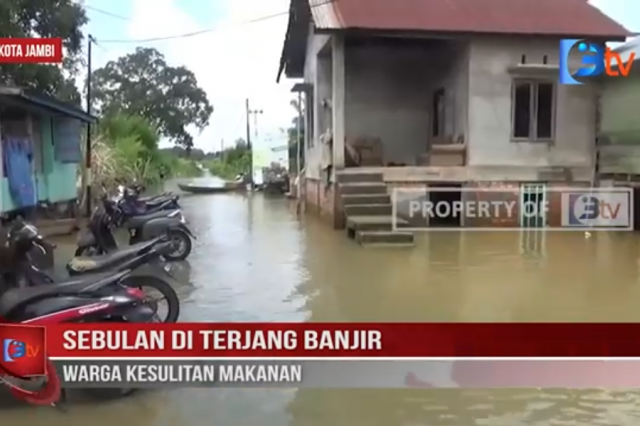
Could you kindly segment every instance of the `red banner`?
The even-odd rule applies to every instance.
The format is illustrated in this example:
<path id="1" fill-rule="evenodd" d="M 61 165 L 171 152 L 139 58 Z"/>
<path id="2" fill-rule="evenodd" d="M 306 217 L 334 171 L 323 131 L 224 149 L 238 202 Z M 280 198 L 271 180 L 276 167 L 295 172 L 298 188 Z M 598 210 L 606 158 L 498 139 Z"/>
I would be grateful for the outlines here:
<path id="1" fill-rule="evenodd" d="M 640 357 L 640 343 L 636 343 L 635 333 L 640 331 L 640 324 L 482 324 L 460 323 L 453 324 L 435 323 L 348 323 L 181 323 L 177 324 L 67 324 L 46 327 L 46 347 L 48 357 L 326 357 L 450 357 L 463 358 L 486 357 Z M 12 335 L 13 340 L 20 335 Z"/>
<path id="2" fill-rule="evenodd" d="M 61 63 L 63 55 L 62 50 L 62 38 L 0 38 L 0 63 Z"/>

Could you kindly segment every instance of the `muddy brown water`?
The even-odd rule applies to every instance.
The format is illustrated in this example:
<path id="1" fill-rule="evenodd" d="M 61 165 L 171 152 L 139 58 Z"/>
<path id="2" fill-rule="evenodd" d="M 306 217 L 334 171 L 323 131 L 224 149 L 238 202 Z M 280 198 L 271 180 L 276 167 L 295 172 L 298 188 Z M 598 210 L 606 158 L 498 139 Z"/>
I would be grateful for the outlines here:
<path id="1" fill-rule="evenodd" d="M 286 200 L 230 195 L 184 196 L 182 202 L 187 218 L 198 239 L 188 264 L 179 265 L 177 287 L 184 301 L 182 320 L 205 321 L 640 321 L 640 285 L 639 280 L 640 234 L 596 235 L 586 239 L 583 234 L 455 233 L 435 233 L 420 235 L 418 247 L 412 250 L 365 250 L 311 217 L 298 220 Z M 0 410 L 2 423 L 56 426 L 108 426 L 130 424 L 141 426 L 190 426 L 213 425 L 307 426 L 526 425 L 637 425 L 640 418 L 640 395 L 639 391 L 575 390 L 384 390 L 366 391 L 336 390 L 230 390 L 213 388 L 147 392 L 113 403 L 74 402 L 67 413 L 21 405 L 5 399 Z M 72 255 L 73 243 L 62 240 L 58 250 L 59 263 Z"/>

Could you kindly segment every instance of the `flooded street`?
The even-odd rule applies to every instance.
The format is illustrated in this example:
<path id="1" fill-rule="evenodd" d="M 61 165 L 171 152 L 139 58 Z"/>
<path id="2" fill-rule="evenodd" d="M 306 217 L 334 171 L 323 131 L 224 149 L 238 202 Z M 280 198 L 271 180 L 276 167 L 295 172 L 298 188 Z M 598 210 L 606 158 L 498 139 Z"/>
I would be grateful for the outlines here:
<path id="1" fill-rule="evenodd" d="M 424 233 L 414 249 L 364 249 L 312 216 L 299 220 L 286 200 L 234 195 L 184 196 L 181 200 L 189 225 L 198 239 L 188 265 L 180 265 L 182 321 L 457 321 L 640 321 L 640 234 L 596 235 L 586 239 L 583 233 L 519 234 L 515 232 L 485 233 Z M 640 419 L 640 391 L 486 390 L 392 390 L 387 391 L 315 390 L 227 390 L 214 388 L 142 393 L 115 403 L 75 403 L 66 414 L 51 409 L 9 404 L 2 411 L 3 423 L 56 426 L 107 426 L 133 424 L 140 426 L 192 426 L 215 425 L 305 426 L 484 425 L 636 425 Z M 68 261 L 74 246 L 60 244 L 57 261 Z"/>

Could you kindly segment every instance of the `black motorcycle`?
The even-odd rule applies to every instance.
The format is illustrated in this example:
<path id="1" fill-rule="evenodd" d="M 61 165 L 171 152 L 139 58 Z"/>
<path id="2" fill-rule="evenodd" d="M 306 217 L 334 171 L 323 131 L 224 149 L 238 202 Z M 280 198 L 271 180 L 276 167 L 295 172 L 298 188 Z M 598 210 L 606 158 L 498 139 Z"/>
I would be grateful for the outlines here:
<path id="1" fill-rule="evenodd" d="M 159 237 L 164 237 L 170 242 L 172 250 L 162 254 L 165 259 L 173 261 L 186 259 L 192 251 L 192 241 L 195 237 L 188 228 L 180 210 L 168 211 L 159 211 L 155 213 L 131 216 L 123 209 L 122 198 L 113 199 L 103 198 L 103 205 L 96 208 L 90 219 L 88 226 L 80 235 L 75 256 L 89 256 L 109 253 L 118 249 L 118 245 L 114 237 L 112 230 L 117 227 L 124 227 L 128 229 L 129 235 L 129 244 L 133 245 Z"/>
<path id="2" fill-rule="evenodd" d="M 105 274 L 129 273 L 144 265 L 151 264 L 155 262 L 162 264 L 162 253 L 170 249 L 169 243 L 159 238 L 104 255 L 96 256 L 89 258 L 74 257 L 67 265 L 70 278 L 60 278 L 38 268 L 33 263 L 30 258 L 34 246 L 47 247 L 50 251 L 56 247 L 43 238 L 35 226 L 24 222 L 16 222 L 11 228 L 8 234 L 8 241 L 10 241 L 10 253 L 8 257 L 3 257 L 4 263 L 11 267 L 0 267 L 0 277 L 4 289 L 22 289 L 47 286 L 55 286 L 61 282 L 80 281 L 87 279 L 97 279 Z M 162 300 L 166 300 L 169 304 L 169 310 L 167 318 L 162 322 L 175 322 L 179 315 L 179 303 L 177 295 L 172 286 L 156 274 L 131 276 L 127 283 L 134 287 L 145 287 L 152 288 L 162 295 Z M 169 268 L 165 265 L 162 269 L 168 273 Z"/>
<path id="3" fill-rule="evenodd" d="M 34 273 L 28 256 L 35 243 L 41 245 L 46 243 L 36 228 L 32 225 L 22 222 L 15 222 L 5 237 L 5 242 L 0 248 L 0 282 L 4 287 L 0 293 L 0 315 L 7 322 L 34 325 L 43 325 L 70 322 L 116 322 L 139 323 L 153 322 L 157 320 L 157 303 L 147 298 L 142 290 L 154 277 L 143 277 L 131 275 L 132 269 L 88 274 L 47 283 L 43 285 L 22 287 L 14 284 L 23 277 Z M 99 398 L 111 398 L 127 396 L 137 390 L 131 387 L 120 389 L 86 389 L 86 391 Z M 172 296 L 168 299 L 170 312 L 164 322 L 177 322 L 179 315 L 179 300 L 174 290 L 167 283 L 157 280 L 169 288 L 164 290 Z"/>
<path id="4" fill-rule="evenodd" d="M 130 205 L 132 210 L 136 211 L 136 214 L 148 214 L 166 210 L 177 210 L 181 209 L 179 202 L 180 195 L 169 193 L 154 196 L 142 197 L 141 195 L 144 191 L 144 187 L 136 184 L 128 186 L 120 185 L 118 189 L 119 196 L 122 197 L 123 201 Z"/>
<path id="5" fill-rule="evenodd" d="M 149 240 L 112 251 L 106 254 L 89 256 L 76 256 L 69 261 L 66 266 L 67 270 L 70 275 L 75 275 L 89 273 L 102 272 L 108 270 L 117 270 L 134 269 L 147 264 L 155 264 L 162 270 L 169 274 L 172 269 L 171 266 L 165 262 L 164 255 L 172 251 L 172 244 L 165 235 Z"/>

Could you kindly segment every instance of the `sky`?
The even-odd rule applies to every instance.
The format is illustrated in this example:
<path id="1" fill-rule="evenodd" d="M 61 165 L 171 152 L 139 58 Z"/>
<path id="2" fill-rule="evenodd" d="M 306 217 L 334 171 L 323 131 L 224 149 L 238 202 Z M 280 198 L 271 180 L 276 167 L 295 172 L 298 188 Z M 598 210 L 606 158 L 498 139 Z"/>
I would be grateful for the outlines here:
<path id="1" fill-rule="evenodd" d="M 201 133 L 193 131 L 196 147 L 208 151 L 217 151 L 222 146 L 231 146 L 237 138 L 245 138 L 245 100 L 249 99 L 252 110 L 263 110 L 258 116 L 256 129 L 259 135 L 276 132 L 289 126 L 296 112 L 290 107 L 292 81 L 284 79 L 277 85 L 275 81 L 286 28 L 289 0 L 85 0 L 90 21 L 85 30 L 97 39 L 99 45 L 93 48 L 93 67 L 97 68 L 142 46 L 157 48 L 173 66 L 184 65 L 195 73 L 199 84 L 207 93 L 214 110 L 209 126 Z M 632 31 L 640 33 L 640 0 L 591 0 L 591 3 Z M 136 40 L 195 32 L 208 29 L 215 29 L 202 35 L 148 43 L 137 43 Z M 253 24 L 246 21 L 269 17 Z M 129 42 L 116 42 L 112 40 L 124 40 Z"/>
<path id="2" fill-rule="evenodd" d="M 231 146 L 237 138 L 246 138 L 245 101 L 249 98 L 251 109 L 264 111 L 256 116 L 258 134 L 272 133 L 289 126 L 296 112 L 290 105 L 292 81 L 275 82 L 287 23 L 288 0 L 85 0 L 90 21 L 85 30 L 98 40 L 92 55 L 94 69 L 135 50 L 138 46 L 153 47 L 162 52 L 171 65 L 184 65 L 195 73 L 199 84 L 207 93 L 214 110 L 209 126 L 201 133 L 193 131 L 196 147 L 209 151 L 219 150 L 223 140 L 226 146 Z M 115 43 L 108 40 L 135 40 L 194 32 L 212 28 L 216 31 L 197 36 L 150 43 Z M 242 24 L 248 21 L 273 15 L 279 15 L 256 23 Z M 111 16 L 94 9 L 110 12 Z"/>

